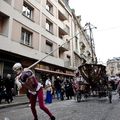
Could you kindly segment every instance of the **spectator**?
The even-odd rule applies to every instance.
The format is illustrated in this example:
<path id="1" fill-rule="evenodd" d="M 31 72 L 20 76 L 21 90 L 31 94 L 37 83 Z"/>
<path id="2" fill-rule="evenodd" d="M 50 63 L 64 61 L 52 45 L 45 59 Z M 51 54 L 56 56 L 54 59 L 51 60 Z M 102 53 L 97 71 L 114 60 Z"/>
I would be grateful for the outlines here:
<path id="1" fill-rule="evenodd" d="M 63 85 L 62 84 L 61 91 L 61 100 L 64 100 L 64 96 L 65 90 Z"/>
<path id="2" fill-rule="evenodd" d="M 57 99 L 60 100 L 61 98 L 61 86 L 60 77 L 58 75 L 57 78 L 54 82 L 55 90 L 56 88 Z"/>
<path id="3" fill-rule="evenodd" d="M 52 85 L 50 80 L 48 76 L 47 79 L 45 83 L 46 93 L 46 97 L 45 102 L 48 103 L 52 103 Z"/>
<path id="4" fill-rule="evenodd" d="M 118 81 L 117 90 L 117 91 L 119 95 L 119 99 L 120 97 L 120 81 Z"/>
<path id="5" fill-rule="evenodd" d="M 71 86 L 69 81 L 67 80 L 66 79 L 65 86 L 65 91 L 67 99 L 68 101 L 70 98 L 70 90 Z"/>
<path id="6" fill-rule="evenodd" d="M 69 94 L 70 92 L 70 98 L 71 100 L 74 95 L 73 86 L 73 80 L 71 79 L 69 83 L 70 83 Z"/>
<path id="7" fill-rule="evenodd" d="M 14 81 L 11 77 L 11 74 L 7 74 L 7 76 L 5 80 L 5 86 L 8 100 L 8 102 L 11 102 L 13 101 L 13 95 L 14 85 Z M 9 100 L 10 100 L 11 101 L 9 101 Z"/>

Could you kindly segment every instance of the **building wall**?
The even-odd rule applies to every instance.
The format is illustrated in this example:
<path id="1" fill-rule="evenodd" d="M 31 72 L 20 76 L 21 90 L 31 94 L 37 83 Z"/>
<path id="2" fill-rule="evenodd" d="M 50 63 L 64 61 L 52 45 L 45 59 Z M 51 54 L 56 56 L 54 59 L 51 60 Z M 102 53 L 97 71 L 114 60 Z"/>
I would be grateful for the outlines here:
<path id="1" fill-rule="evenodd" d="M 41 52 L 45 53 L 46 51 L 46 41 L 50 42 L 52 44 L 53 48 L 53 50 L 56 49 L 57 45 L 57 44 L 52 41 L 48 38 L 44 36 L 41 36 L 41 44 L 42 42 L 41 47 Z M 54 51 L 56 52 L 52 52 L 54 53 L 52 54 L 54 57 L 58 58 L 58 50 Z"/>
<path id="2" fill-rule="evenodd" d="M 15 0 L 14 3 L 14 8 L 21 13 L 22 12 L 23 4 L 23 0 Z"/>
<path id="3" fill-rule="evenodd" d="M 21 43 L 21 34 L 22 28 L 23 28 L 30 31 L 32 34 L 32 42 L 33 40 L 32 44 L 32 48 L 38 50 L 39 50 L 39 41 L 40 41 L 39 37 L 39 33 L 35 32 L 34 30 L 30 29 L 24 25 L 20 23 L 17 21 L 13 20 L 13 24 L 12 29 L 13 27 L 12 31 L 12 35 L 11 40 L 15 41 L 16 42 Z"/>
<path id="4" fill-rule="evenodd" d="M 21 36 L 20 32 L 21 34 L 21 31 L 22 25 L 18 22 L 14 20 L 13 19 L 12 30 L 12 35 L 11 40 L 15 41 L 16 42 L 20 42 Z"/>
<path id="5" fill-rule="evenodd" d="M 6 30 L 3 30 L 2 26 L 0 27 L 0 31 L 5 31 L 3 32 L 7 35 L 5 37 L 3 33 L 0 36 L 0 47 L 2 51 L 6 51 L 18 56 L 22 56 L 30 59 L 39 60 L 43 58 L 48 54 L 45 53 L 46 47 L 46 40 L 50 41 L 53 45 L 53 50 L 57 49 L 53 54 L 52 56 L 47 57 L 42 61 L 47 64 L 51 64 L 55 65 L 59 67 L 64 67 L 66 70 L 66 65 L 65 67 L 66 62 L 69 62 L 70 64 L 67 63 L 67 68 L 71 70 L 75 69 L 76 65 L 78 65 L 79 64 L 74 64 L 75 59 L 78 59 L 75 61 L 81 63 L 80 52 L 81 54 L 80 45 L 80 41 L 84 41 L 87 51 L 90 47 L 88 43 L 84 38 L 80 36 L 83 34 L 79 34 L 78 37 L 79 41 L 78 42 L 78 54 L 77 58 L 74 54 L 75 47 L 74 38 L 71 40 L 72 36 L 73 38 L 77 32 L 80 32 L 80 28 L 75 24 L 76 19 L 74 19 L 70 9 L 67 7 L 65 3 L 61 0 L 61 2 L 58 2 L 58 0 L 48 0 L 50 3 L 53 7 L 53 12 L 52 14 L 46 10 L 46 2 L 47 0 L 11 0 L 9 5 L 7 1 L 2 0 L 0 6 L 0 17 L 2 12 L 5 16 L 5 18 L 4 23 L 5 21 L 4 29 Z M 21 44 L 21 32 L 22 28 L 26 29 L 32 33 L 32 46 L 28 46 Z M 23 6 L 24 2 L 32 9 L 33 15 L 32 13 L 32 18 L 29 18 L 22 13 L 23 9 Z M 53 33 L 50 33 L 50 32 L 46 30 L 46 19 L 48 19 L 53 25 Z M 63 49 L 65 47 L 57 48 L 60 46 L 68 40 L 70 40 L 70 49 Z M 64 17 L 64 20 L 58 18 L 60 18 L 59 13 Z M 63 37 L 61 38 L 59 37 L 59 33 Z M 61 51 L 58 50 L 62 49 Z"/>
<path id="6" fill-rule="evenodd" d="M 109 77 L 110 76 L 117 76 L 115 75 L 120 74 L 120 58 L 119 57 L 117 58 L 109 59 L 107 62 L 106 70 Z"/>
<path id="7" fill-rule="evenodd" d="M 2 33 L 3 25 L 4 24 L 3 19 L 4 18 L 0 17 L 0 33 Z"/>

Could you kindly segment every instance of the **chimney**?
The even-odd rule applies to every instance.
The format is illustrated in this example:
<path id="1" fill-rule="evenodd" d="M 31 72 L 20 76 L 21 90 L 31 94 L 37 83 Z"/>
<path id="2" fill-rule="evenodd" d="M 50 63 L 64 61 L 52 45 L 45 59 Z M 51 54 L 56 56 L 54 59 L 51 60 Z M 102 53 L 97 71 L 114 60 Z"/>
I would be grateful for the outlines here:
<path id="1" fill-rule="evenodd" d="M 76 14 L 75 13 L 75 9 L 71 9 L 72 13 Z"/>
<path id="2" fill-rule="evenodd" d="M 81 16 L 79 16 L 81 15 L 77 16 L 77 19 L 80 24 L 81 20 Z"/>

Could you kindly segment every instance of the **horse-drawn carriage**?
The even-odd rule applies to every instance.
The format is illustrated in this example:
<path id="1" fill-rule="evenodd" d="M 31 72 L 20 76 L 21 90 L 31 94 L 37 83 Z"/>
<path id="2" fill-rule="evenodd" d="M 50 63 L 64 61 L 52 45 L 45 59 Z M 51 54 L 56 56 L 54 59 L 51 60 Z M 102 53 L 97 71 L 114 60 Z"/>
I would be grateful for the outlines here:
<path id="1" fill-rule="evenodd" d="M 85 64 L 80 66 L 79 65 L 78 70 L 79 70 L 76 77 L 79 78 L 80 78 L 78 81 L 77 79 L 78 83 L 77 81 L 78 86 L 76 90 L 77 92 L 76 91 L 77 95 L 76 93 L 77 97 L 77 101 L 80 102 L 82 100 L 82 96 L 84 96 L 85 101 L 87 97 L 90 96 L 106 97 L 107 96 L 109 97 L 110 103 L 111 101 L 111 96 L 108 96 L 108 94 L 110 89 L 109 89 L 107 76 L 106 75 L 106 67 L 104 65 L 98 64 Z M 81 79 L 82 78 L 82 81 Z"/>
<path id="2" fill-rule="evenodd" d="M 76 98 L 78 102 L 82 101 L 86 101 L 88 96 L 90 96 L 90 89 L 88 88 L 90 88 L 88 83 L 84 81 L 77 81 L 76 84 Z"/>

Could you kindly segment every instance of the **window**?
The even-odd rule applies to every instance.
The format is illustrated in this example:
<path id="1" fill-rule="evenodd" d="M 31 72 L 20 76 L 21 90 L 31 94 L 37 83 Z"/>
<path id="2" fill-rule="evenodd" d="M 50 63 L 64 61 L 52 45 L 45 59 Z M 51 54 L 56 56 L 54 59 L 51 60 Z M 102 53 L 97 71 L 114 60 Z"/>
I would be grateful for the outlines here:
<path id="1" fill-rule="evenodd" d="M 49 54 L 53 49 L 53 44 L 48 41 L 46 41 L 46 53 Z M 51 55 L 52 55 L 52 54 L 51 53 Z"/>
<path id="2" fill-rule="evenodd" d="M 67 60 L 70 61 L 70 57 L 71 56 L 67 55 Z"/>
<path id="3" fill-rule="evenodd" d="M 46 30 L 50 32 L 51 33 L 53 33 L 53 23 L 46 19 Z"/>
<path id="4" fill-rule="evenodd" d="M 91 55 L 89 51 L 86 51 L 88 57 L 90 57 L 90 55 Z"/>
<path id="5" fill-rule="evenodd" d="M 32 19 L 33 17 L 33 8 L 26 3 L 24 1 L 23 8 L 23 12 L 22 10 L 23 15 L 24 15 L 29 18 Z"/>
<path id="6" fill-rule="evenodd" d="M 32 33 L 27 30 L 26 30 L 22 28 L 21 39 L 21 43 L 26 44 L 24 45 L 32 46 Z"/>
<path id="7" fill-rule="evenodd" d="M 47 0 L 46 6 L 46 10 L 50 12 L 52 15 L 53 13 L 53 5 L 48 1 Z"/>
<path id="8" fill-rule="evenodd" d="M 71 58 L 68 54 L 67 56 L 67 60 L 70 67 L 71 64 Z"/>
<path id="9" fill-rule="evenodd" d="M 117 63 L 117 68 L 119 68 L 120 70 L 120 63 Z"/>
<path id="10" fill-rule="evenodd" d="M 75 47 L 77 51 L 78 49 L 78 38 L 79 37 L 75 36 Z"/>
<path id="11" fill-rule="evenodd" d="M 70 32 L 70 29 L 68 25 L 66 25 L 66 31 L 69 35 Z"/>
<path id="12" fill-rule="evenodd" d="M 67 45 L 67 49 L 70 50 L 70 40 L 66 39 Z"/>

